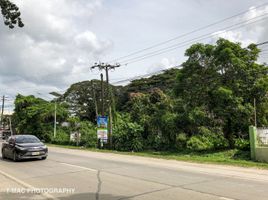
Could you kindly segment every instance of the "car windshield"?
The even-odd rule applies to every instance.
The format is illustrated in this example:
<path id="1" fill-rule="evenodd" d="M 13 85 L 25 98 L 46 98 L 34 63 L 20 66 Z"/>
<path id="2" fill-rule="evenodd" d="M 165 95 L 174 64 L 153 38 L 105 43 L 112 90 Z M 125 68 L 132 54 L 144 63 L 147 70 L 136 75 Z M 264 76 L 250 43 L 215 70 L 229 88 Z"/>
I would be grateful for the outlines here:
<path id="1" fill-rule="evenodd" d="M 33 136 L 17 136 L 16 139 L 16 143 L 39 143 L 40 141 L 37 137 Z"/>

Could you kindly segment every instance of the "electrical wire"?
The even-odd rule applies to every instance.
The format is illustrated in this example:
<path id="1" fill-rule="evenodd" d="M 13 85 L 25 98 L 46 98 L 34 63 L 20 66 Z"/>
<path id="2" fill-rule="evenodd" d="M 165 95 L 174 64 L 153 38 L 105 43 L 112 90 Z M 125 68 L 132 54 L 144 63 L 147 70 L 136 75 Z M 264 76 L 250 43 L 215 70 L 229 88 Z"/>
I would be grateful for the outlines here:
<path id="1" fill-rule="evenodd" d="M 194 30 L 183 34 L 167 40 L 155 44 L 143 49 L 135 51 L 127 55 L 116 58 L 108 62 L 108 63 L 111 62 L 119 61 L 119 60 L 130 57 L 134 55 L 136 55 L 140 53 L 154 48 L 171 42 L 184 37 L 200 31 L 209 28 L 218 24 L 220 24 L 229 20 L 245 14 L 251 11 L 265 6 L 268 5 L 268 2 L 267 2 L 257 6 L 256 6 L 252 9 L 250 9 L 243 11 L 239 13 L 223 19 L 217 21 L 208 25 L 194 29 Z"/>
<path id="2" fill-rule="evenodd" d="M 159 70 L 149 73 L 142 75 L 140 75 L 129 78 L 114 82 L 110 83 L 113 84 L 117 84 L 126 82 L 131 81 L 142 78 L 144 78 L 159 74 L 164 72 L 168 70 L 177 68 L 178 69 L 182 67 L 182 65 L 177 65 L 179 66 L 172 67 L 165 69 Z"/>
<path id="3" fill-rule="evenodd" d="M 165 53 L 188 45 L 202 40 L 211 38 L 218 35 L 225 33 L 228 31 L 232 30 L 258 22 L 265 20 L 268 16 L 267 15 L 268 13 L 265 14 L 260 16 L 258 16 L 253 18 L 249 20 L 247 20 L 243 22 L 244 24 L 239 23 L 234 25 L 229 26 L 224 28 L 225 30 L 220 32 L 220 31 L 215 32 L 215 31 L 212 32 L 183 42 L 175 44 L 165 48 L 155 51 L 151 52 L 141 56 L 138 56 L 134 58 L 123 61 L 122 65 L 126 65 L 134 63 L 151 57 Z M 254 19 L 259 18 L 259 17 L 264 17 L 262 18 L 257 20 L 250 23 L 247 23 Z M 265 17 L 262 16 L 267 16 Z"/>

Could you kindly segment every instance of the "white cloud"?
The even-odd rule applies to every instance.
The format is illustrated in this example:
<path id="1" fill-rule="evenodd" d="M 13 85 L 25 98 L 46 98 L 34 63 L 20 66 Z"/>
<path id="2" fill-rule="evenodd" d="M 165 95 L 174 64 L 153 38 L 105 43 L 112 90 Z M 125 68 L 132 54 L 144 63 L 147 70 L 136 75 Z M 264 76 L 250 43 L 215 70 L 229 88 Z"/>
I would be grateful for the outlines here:
<path id="1" fill-rule="evenodd" d="M 213 38 L 214 42 L 215 41 L 219 38 L 224 38 L 234 42 L 238 42 L 242 43 L 243 46 L 246 46 L 252 43 L 257 43 L 261 41 L 264 35 L 264 39 L 266 37 L 267 27 L 267 20 L 260 20 L 267 16 L 268 12 L 268 6 L 266 6 L 262 8 L 257 8 L 253 7 L 249 8 L 249 12 L 248 12 L 242 16 L 233 21 L 233 25 L 235 25 L 241 23 L 241 25 L 246 24 L 248 25 L 244 26 L 241 27 L 237 26 L 236 27 L 238 28 L 233 27 L 236 29 L 230 30 L 224 30 L 218 31 L 212 34 Z M 242 23 L 242 22 L 246 22 L 247 23 Z"/>
<path id="2" fill-rule="evenodd" d="M 214 41 L 215 41 L 219 38 L 224 38 L 233 42 L 238 42 L 242 43 L 243 46 L 247 46 L 252 43 L 255 43 L 256 42 L 256 38 L 255 40 L 245 37 L 242 31 L 218 31 L 220 32 L 216 32 L 212 35 L 214 36 Z"/>
<path id="3" fill-rule="evenodd" d="M 157 71 L 168 69 L 170 68 L 178 65 L 178 61 L 174 58 L 162 58 L 160 62 L 156 63 L 153 64 L 147 71 L 147 73 L 153 73 Z"/>
<path id="4" fill-rule="evenodd" d="M 90 64 L 99 60 L 103 61 L 112 60 L 116 57 L 120 57 L 139 49 L 145 48 L 151 45 L 190 31 L 197 28 L 240 12 L 253 5 L 260 4 L 260 0 L 238 0 L 231 3 L 224 1 L 203 1 L 191 0 L 187 1 L 165 0 L 131 0 L 127 1 L 123 0 L 112 1 L 104 0 L 29 0 L 26 1 L 13 0 L 19 5 L 25 27 L 21 29 L 17 28 L 10 30 L 0 22 L 0 87 L 3 93 L 9 93 L 13 95 L 17 93 L 37 94 L 35 92 L 47 93 L 51 91 L 64 89 L 74 82 L 98 77 L 98 72 L 89 72 Z M 148 59 L 143 61 L 119 68 L 111 74 L 111 80 L 115 78 L 127 78 L 146 73 L 168 68 L 177 64 L 185 59 L 184 52 L 187 47 Z M 223 37 L 246 44 L 252 42 L 261 42 L 267 40 L 268 30 L 267 20 L 254 25 L 220 34 Z M 264 12 L 268 13 L 267 8 L 257 10 L 251 9 L 249 13 L 238 20 L 230 23 L 246 20 Z M 199 36 L 201 32 L 188 38 Z M 181 38 L 182 43 L 187 38 Z M 218 27 L 215 31 L 221 29 Z M 211 32 L 211 29 L 206 31 Z"/>
<path id="5" fill-rule="evenodd" d="M 112 42 L 106 39 L 100 40 L 93 31 L 76 22 L 82 21 L 84 23 L 94 17 L 94 15 L 102 5 L 102 0 L 93 0 L 89 1 L 81 0 L 77 1 L 65 0 L 59 0 L 56 2 L 52 0 L 30 0 L 28 1 L 17 1 L 20 7 L 25 27 L 21 29 L 17 28 L 10 30 L 6 27 L 0 28 L 0 34 L 1 38 L 0 43 L 0 60 L 1 76 L 0 81 L 5 89 L 11 82 L 23 82 L 21 89 L 27 93 L 27 89 L 24 90 L 23 87 L 31 86 L 32 91 L 48 88 L 53 89 L 67 87 L 65 86 L 80 79 L 78 72 L 75 77 L 73 75 L 71 80 L 67 79 L 73 71 L 82 72 L 89 68 L 88 60 L 95 59 L 104 54 L 112 47 Z M 19 91 L 16 88 L 14 94 Z M 6 91 L 10 92 L 10 89 Z"/>
<path id="6" fill-rule="evenodd" d="M 90 31 L 85 31 L 75 36 L 74 40 L 76 45 L 81 49 L 88 50 L 93 50 L 91 51 L 95 54 L 94 55 L 103 53 L 107 50 L 112 46 L 112 42 L 107 40 L 106 41 L 102 41 L 97 38 L 95 34 Z"/>

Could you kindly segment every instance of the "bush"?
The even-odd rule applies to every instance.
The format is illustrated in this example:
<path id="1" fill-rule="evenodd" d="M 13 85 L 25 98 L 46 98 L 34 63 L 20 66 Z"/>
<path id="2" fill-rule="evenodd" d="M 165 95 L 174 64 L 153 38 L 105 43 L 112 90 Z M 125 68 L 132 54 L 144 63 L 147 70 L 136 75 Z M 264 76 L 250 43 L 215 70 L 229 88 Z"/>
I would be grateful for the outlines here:
<path id="1" fill-rule="evenodd" d="M 214 148 L 214 146 L 212 142 L 208 140 L 209 139 L 205 136 L 201 135 L 195 135 L 191 137 L 187 142 L 187 148 L 191 150 L 197 151 L 210 150 Z"/>
<path id="2" fill-rule="evenodd" d="M 179 133 L 176 137 L 176 148 L 179 149 L 183 149 L 185 148 L 187 143 L 187 139 L 188 139 L 186 134 L 182 132 L 183 133 Z"/>
<path id="3" fill-rule="evenodd" d="M 250 143 L 248 139 L 238 138 L 234 140 L 235 144 L 235 148 L 241 150 L 250 150 Z"/>
<path id="4" fill-rule="evenodd" d="M 144 148 L 142 135 L 143 129 L 141 126 L 136 123 L 132 123 L 129 118 L 128 115 L 118 115 L 116 124 L 114 128 L 113 137 L 113 143 L 114 147 L 116 150 L 125 151 L 140 151 Z"/>
<path id="5" fill-rule="evenodd" d="M 86 147 L 96 147 L 97 145 L 97 135 L 96 128 L 92 123 L 84 121 L 85 122 L 81 122 L 80 125 L 79 131 L 81 135 L 80 141 L 80 145 L 82 145 Z"/>
<path id="6" fill-rule="evenodd" d="M 186 145 L 188 149 L 199 151 L 208 150 L 212 150 L 223 149 L 227 147 L 228 147 L 228 141 L 224 138 L 223 134 L 220 130 L 214 129 L 216 130 L 212 131 L 205 127 L 199 127 L 198 132 L 198 134 L 193 136 L 188 140 Z"/>
<path id="7" fill-rule="evenodd" d="M 55 144 L 59 144 L 64 145 L 69 144 L 70 138 L 69 132 L 68 134 L 66 131 L 65 131 L 61 129 L 58 129 L 56 133 L 56 137 L 54 137 L 56 138 L 52 137 L 51 142 Z"/>
<path id="8" fill-rule="evenodd" d="M 150 149 L 157 150 L 157 151 L 164 150 L 165 143 L 164 145 L 163 141 L 163 137 L 159 134 L 154 134 L 150 133 L 148 136 L 146 142 L 145 140 L 146 144 L 146 149 Z"/>

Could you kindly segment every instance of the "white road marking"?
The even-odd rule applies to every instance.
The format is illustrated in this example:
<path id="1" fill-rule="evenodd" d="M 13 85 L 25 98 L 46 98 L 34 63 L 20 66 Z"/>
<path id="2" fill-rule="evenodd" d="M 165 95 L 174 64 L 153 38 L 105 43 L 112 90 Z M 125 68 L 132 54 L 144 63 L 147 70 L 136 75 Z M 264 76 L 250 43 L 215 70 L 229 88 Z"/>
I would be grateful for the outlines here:
<path id="1" fill-rule="evenodd" d="M 90 168 L 77 165 L 75 165 L 67 163 L 60 163 L 60 164 L 72 167 L 76 167 L 77 168 L 86 170 L 90 171 L 97 172 L 98 170 Z"/>
<path id="2" fill-rule="evenodd" d="M 25 182 L 10 175 L 5 172 L 4 172 L 0 170 L 0 174 L 1 174 L 6 177 L 21 185 L 26 188 L 33 189 L 31 190 L 39 189 Z M 42 196 L 46 198 L 56 200 L 61 200 L 59 199 L 58 198 L 51 195 L 47 193 L 41 193 Z"/>
<path id="3" fill-rule="evenodd" d="M 219 198 L 222 200 L 235 200 L 231 198 L 221 197 Z"/>

